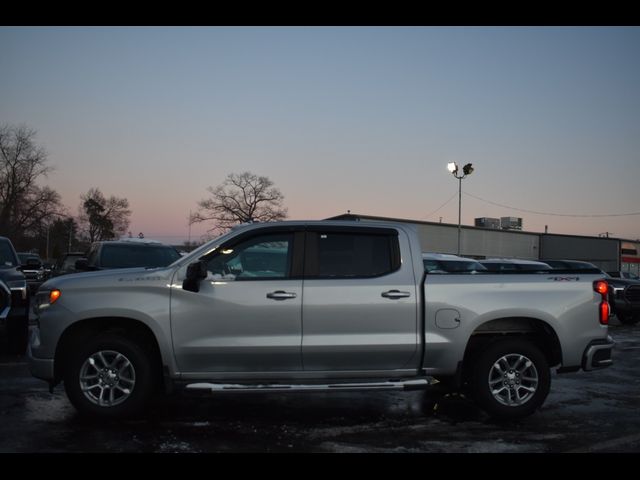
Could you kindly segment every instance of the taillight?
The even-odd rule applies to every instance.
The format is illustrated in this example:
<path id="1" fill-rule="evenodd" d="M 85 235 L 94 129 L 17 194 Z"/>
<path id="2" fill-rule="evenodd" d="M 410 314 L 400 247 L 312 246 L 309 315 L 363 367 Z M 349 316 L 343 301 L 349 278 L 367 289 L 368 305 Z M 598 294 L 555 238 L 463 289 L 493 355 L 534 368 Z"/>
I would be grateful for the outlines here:
<path id="1" fill-rule="evenodd" d="M 594 290 L 602 295 L 606 295 L 608 292 L 608 286 L 607 282 L 603 280 L 599 280 L 594 282 Z"/>
<path id="2" fill-rule="evenodd" d="M 593 290 L 601 295 L 601 301 L 599 305 L 599 320 L 602 325 L 608 325 L 609 318 L 610 314 L 610 306 L 608 302 L 608 283 L 604 280 L 598 280 L 593 283 Z"/>
<path id="3" fill-rule="evenodd" d="M 609 302 L 604 301 L 602 302 L 601 302 L 599 306 L 600 318 L 600 323 L 604 325 L 608 325 L 608 319 L 610 315 L 610 307 L 608 303 Z"/>

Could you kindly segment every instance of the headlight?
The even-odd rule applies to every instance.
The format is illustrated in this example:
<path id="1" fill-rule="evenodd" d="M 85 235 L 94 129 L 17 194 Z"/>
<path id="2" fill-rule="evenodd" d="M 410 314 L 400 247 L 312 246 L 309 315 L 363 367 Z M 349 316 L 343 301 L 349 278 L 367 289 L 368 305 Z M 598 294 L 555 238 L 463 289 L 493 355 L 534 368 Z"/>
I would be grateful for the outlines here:
<path id="1" fill-rule="evenodd" d="M 36 297 L 36 301 L 35 308 L 38 310 L 42 310 L 49 307 L 53 304 L 59 299 L 61 295 L 61 291 L 57 289 L 52 290 L 38 291 Z"/>

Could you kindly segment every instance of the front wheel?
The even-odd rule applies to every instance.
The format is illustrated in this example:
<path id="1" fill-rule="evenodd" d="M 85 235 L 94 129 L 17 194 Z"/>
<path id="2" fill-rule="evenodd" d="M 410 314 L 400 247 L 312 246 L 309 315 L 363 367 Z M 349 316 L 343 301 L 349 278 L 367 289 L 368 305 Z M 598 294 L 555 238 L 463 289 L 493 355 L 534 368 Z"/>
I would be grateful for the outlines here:
<path id="1" fill-rule="evenodd" d="M 76 346 L 77 350 L 71 356 L 66 365 L 64 376 L 64 384 L 67 395 L 72 403 L 80 413 L 105 418 L 121 418 L 130 417 L 141 412 L 151 399 L 156 387 L 154 368 L 150 353 L 139 345 L 127 338 L 112 334 L 104 333 L 91 338 L 84 343 Z"/>
<path id="2" fill-rule="evenodd" d="M 476 361 L 471 380 L 472 394 L 477 403 L 493 417 L 501 419 L 516 419 L 530 415 L 543 404 L 550 390 L 550 371 L 547 360 L 539 348 L 530 342 L 519 339 L 504 339 L 491 344 L 476 357 Z"/>

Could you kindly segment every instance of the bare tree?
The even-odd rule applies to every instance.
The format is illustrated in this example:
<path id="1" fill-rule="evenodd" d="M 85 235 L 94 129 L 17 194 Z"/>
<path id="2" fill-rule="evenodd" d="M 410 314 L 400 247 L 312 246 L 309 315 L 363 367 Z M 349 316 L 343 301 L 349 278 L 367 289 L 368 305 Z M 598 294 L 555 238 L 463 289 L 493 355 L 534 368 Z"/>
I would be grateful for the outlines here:
<path id="1" fill-rule="evenodd" d="M 199 210 L 189 217 L 191 223 L 214 221 L 214 226 L 209 230 L 221 232 L 229 229 L 237 224 L 252 221 L 267 222 L 281 220 L 287 217 L 287 209 L 283 207 L 284 196 L 268 177 L 256 175 L 250 172 L 245 172 L 238 174 L 230 173 L 220 186 L 207 188 L 212 197 L 203 200 L 198 203 Z"/>
<path id="2" fill-rule="evenodd" d="M 62 209 L 60 195 L 48 186 L 40 187 L 35 183 L 39 178 L 48 174 L 52 169 L 47 163 L 47 155 L 44 149 L 36 145 L 35 141 L 36 131 L 26 126 L 0 125 L 0 232 L 5 235 L 9 235 L 16 238 L 37 234 L 42 221 L 54 213 L 61 213 Z"/>
<path id="3" fill-rule="evenodd" d="M 90 242 L 113 239 L 127 231 L 130 223 L 129 217 L 131 214 L 127 198 L 119 198 L 112 195 L 107 199 L 98 188 L 91 188 L 89 191 L 81 196 L 82 203 L 79 207 L 78 223 L 85 238 Z"/>

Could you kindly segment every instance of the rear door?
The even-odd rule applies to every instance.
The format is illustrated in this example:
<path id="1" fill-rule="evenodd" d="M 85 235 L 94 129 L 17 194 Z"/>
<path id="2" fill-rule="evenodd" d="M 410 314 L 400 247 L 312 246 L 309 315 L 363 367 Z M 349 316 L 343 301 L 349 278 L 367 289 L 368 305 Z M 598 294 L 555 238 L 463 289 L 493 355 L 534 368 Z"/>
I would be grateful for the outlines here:
<path id="1" fill-rule="evenodd" d="M 409 241 L 404 232 L 389 228 L 309 226 L 306 234 L 302 316 L 303 320 L 303 335 L 302 350 L 304 371 L 342 370 L 351 371 L 394 370 L 415 367 L 418 338 L 416 283 L 411 259 L 401 259 L 400 252 L 409 252 Z"/>

